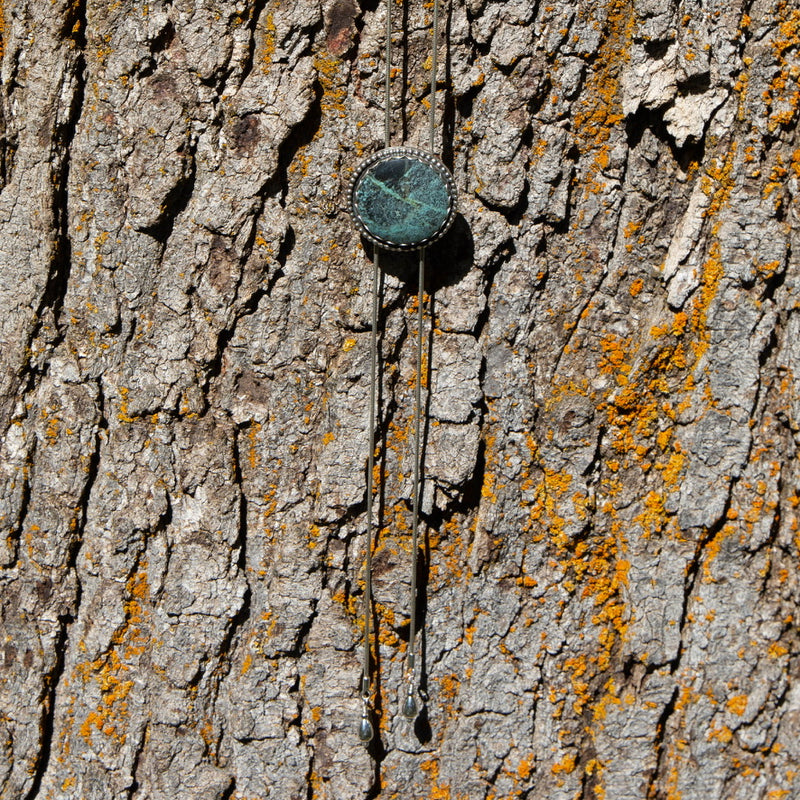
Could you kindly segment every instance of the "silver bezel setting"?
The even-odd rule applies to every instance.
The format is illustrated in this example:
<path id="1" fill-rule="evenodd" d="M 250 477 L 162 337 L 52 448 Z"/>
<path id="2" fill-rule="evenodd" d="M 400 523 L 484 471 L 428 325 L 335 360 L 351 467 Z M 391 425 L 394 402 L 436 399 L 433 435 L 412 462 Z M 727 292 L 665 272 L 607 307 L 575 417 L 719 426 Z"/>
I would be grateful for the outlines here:
<path id="1" fill-rule="evenodd" d="M 430 245 L 446 233 L 452 225 L 457 213 L 457 198 L 455 182 L 450 172 L 440 159 L 428 152 L 419 148 L 407 146 L 383 148 L 361 162 L 351 178 L 348 193 L 350 213 L 360 234 L 373 244 L 383 249 L 394 251 L 411 251 L 421 249 Z M 388 240 L 373 233 L 366 225 L 360 214 L 356 197 L 356 187 L 366 171 L 379 162 L 397 157 L 406 157 L 418 160 L 434 168 L 444 178 L 449 198 L 449 209 L 446 219 L 435 233 L 419 242 L 411 244 L 400 243 Z"/>

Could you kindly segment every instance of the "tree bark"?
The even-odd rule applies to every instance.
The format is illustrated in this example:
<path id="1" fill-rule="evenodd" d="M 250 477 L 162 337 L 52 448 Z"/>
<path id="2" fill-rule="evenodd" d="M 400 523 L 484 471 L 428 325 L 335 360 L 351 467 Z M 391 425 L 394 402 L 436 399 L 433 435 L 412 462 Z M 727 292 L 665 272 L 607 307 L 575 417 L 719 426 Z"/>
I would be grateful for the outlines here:
<path id="1" fill-rule="evenodd" d="M 405 797 L 439 800 L 746 800 L 800 797 L 799 595 L 800 279 L 798 238 L 800 11 L 787 0 L 604 0 L 600 3 L 458 0 L 443 4 L 439 109 L 441 150 L 459 188 L 460 217 L 450 233 L 429 250 L 420 579 L 422 715 L 412 724 L 398 714 L 408 633 L 416 316 L 415 259 L 399 254 L 383 258 L 373 623 L 376 738 L 367 749 L 357 741 L 364 577 L 371 259 L 346 214 L 347 183 L 360 158 L 382 146 L 385 3 L 374 0 L 2 0 L 0 135 L 0 504 L 0 697 L 0 798 L 226 800 Z M 398 4 L 392 119 L 395 143 L 426 144 L 431 3 Z"/>

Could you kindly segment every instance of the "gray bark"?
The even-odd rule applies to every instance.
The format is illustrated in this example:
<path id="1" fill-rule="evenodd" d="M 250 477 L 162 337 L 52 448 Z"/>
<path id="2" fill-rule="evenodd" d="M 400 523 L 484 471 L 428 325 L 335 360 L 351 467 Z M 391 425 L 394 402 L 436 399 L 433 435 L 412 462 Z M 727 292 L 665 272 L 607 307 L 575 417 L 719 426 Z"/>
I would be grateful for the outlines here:
<path id="1" fill-rule="evenodd" d="M 105 800 L 407 797 L 467 800 L 746 800 L 800 797 L 798 586 L 800 479 L 800 271 L 798 264 L 800 11 L 783 0 L 611 0 L 601 3 L 457 0 L 445 5 L 440 102 L 443 152 L 459 187 L 461 216 L 452 232 L 429 252 L 429 312 L 421 578 L 423 713 L 414 726 L 398 714 L 407 631 L 415 317 L 414 258 L 388 257 L 382 285 L 379 469 L 380 531 L 374 552 L 377 738 L 368 749 L 358 743 L 371 263 L 344 211 L 348 177 L 362 155 L 381 147 L 384 4 L 375 0 L 2 0 L 0 123 L 0 521 L 0 798 Z M 430 4 L 407 3 L 392 116 L 396 141 L 425 142 Z"/>

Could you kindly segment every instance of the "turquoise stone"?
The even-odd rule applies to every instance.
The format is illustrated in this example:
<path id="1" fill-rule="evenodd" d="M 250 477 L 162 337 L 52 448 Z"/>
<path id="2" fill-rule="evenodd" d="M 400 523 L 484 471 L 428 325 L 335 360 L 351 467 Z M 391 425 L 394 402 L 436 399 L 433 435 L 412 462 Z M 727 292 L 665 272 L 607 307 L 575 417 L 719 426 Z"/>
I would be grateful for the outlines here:
<path id="1" fill-rule="evenodd" d="M 354 197 L 358 215 L 365 228 L 375 237 L 388 243 L 412 247 L 436 235 L 446 223 L 450 214 L 452 200 L 445 176 L 434 166 L 412 156 L 396 155 L 378 161 L 365 170 L 355 186 Z"/>

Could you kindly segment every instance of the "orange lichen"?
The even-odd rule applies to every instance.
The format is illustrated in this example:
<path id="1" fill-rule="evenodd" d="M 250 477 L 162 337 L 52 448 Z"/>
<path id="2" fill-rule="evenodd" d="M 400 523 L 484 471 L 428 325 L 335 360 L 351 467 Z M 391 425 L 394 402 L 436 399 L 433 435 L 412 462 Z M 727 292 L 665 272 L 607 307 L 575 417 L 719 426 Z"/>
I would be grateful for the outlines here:
<path id="1" fill-rule="evenodd" d="M 427 774 L 430 780 L 431 784 L 428 795 L 429 800 L 451 800 L 451 792 L 449 784 L 443 784 L 438 781 L 439 771 L 439 761 L 435 757 L 422 762 L 420 766 L 421 770 Z"/>
<path id="2" fill-rule="evenodd" d="M 129 390 L 125 387 L 120 387 L 119 390 L 121 398 L 119 410 L 117 417 L 121 422 L 130 423 L 135 421 L 135 418 L 130 416 L 128 412 L 128 399 Z"/>
<path id="3" fill-rule="evenodd" d="M 664 502 L 664 498 L 662 494 L 651 490 L 644 498 L 644 510 L 634 518 L 634 522 L 638 523 L 641 527 L 643 533 L 642 535 L 646 538 L 653 534 L 659 533 L 664 529 L 667 517 Z"/>
<path id="4" fill-rule="evenodd" d="M 144 652 L 150 641 L 140 627 L 144 622 L 145 613 L 141 604 L 149 595 L 150 591 L 145 570 L 146 565 L 142 565 L 142 569 L 131 577 L 126 584 L 127 599 L 124 603 L 125 621 L 111 638 L 111 649 L 93 661 L 76 667 L 75 673 L 85 681 L 94 680 L 99 687 L 100 699 L 95 709 L 89 712 L 78 730 L 87 745 L 92 746 L 92 734 L 95 729 L 119 744 L 124 744 L 126 737 L 124 727 L 127 719 L 128 705 L 127 699 L 134 686 L 132 678 L 124 679 L 134 666 L 137 657 Z M 61 750 L 67 747 L 66 739 Z"/>
<path id="5" fill-rule="evenodd" d="M 692 306 L 692 327 L 698 336 L 692 344 L 692 348 L 697 361 L 705 353 L 709 345 L 709 335 L 706 324 L 709 306 L 715 295 L 724 272 L 719 241 L 714 239 L 711 244 L 708 256 L 702 267 L 701 278 L 701 291 L 695 295 Z"/>
<path id="6" fill-rule="evenodd" d="M 723 744 L 727 744 L 733 739 L 733 733 L 728 727 L 723 725 L 719 728 L 711 728 L 708 733 L 707 737 L 708 741 L 716 740 Z"/>
<path id="7" fill-rule="evenodd" d="M 596 58 L 591 63 L 582 102 L 578 103 L 574 119 L 574 127 L 579 138 L 579 145 L 582 151 L 593 154 L 593 161 L 583 181 L 587 191 L 600 191 L 604 185 L 596 177 L 608 166 L 611 147 L 611 135 L 624 118 L 620 102 L 620 74 L 629 57 L 629 47 L 632 37 L 636 18 L 629 0 L 611 0 L 607 5 L 604 35 Z"/>
<path id="8" fill-rule="evenodd" d="M 438 679 L 440 684 L 440 690 L 439 694 L 443 701 L 450 702 L 454 700 L 460 691 L 460 681 L 457 675 L 453 673 L 444 676 Z"/>
<path id="9" fill-rule="evenodd" d="M 319 103 L 324 114 L 331 114 L 344 119 L 347 115 L 344 102 L 347 96 L 347 92 L 345 76 L 349 70 L 341 59 L 331 56 L 317 55 L 314 60 L 314 64 L 323 93 Z"/>
<path id="10" fill-rule="evenodd" d="M 667 787 L 667 800 L 682 800 L 682 795 L 678 788 L 679 776 L 678 765 L 674 762 L 671 766 L 667 776 L 666 789 Z M 670 747 L 669 749 L 670 755 L 674 755 L 674 748 Z"/>
<path id="11" fill-rule="evenodd" d="M 627 377 L 632 367 L 627 363 L 632 340 L 630 337 L 624 340 L 613 334 L 606 334 L 600 340 L 599 344 L 603 354 L 599 366 L 600 371 L 605 374 L 614 374 L 618 383 L 623 386 L 627 381 Z"/>
<path id="12" fill-rule="evenodd" d="M 559 547 L 566 544 L 564 531 L 566 523 L 566 519 L 557 513 L 561 499 L 567 492 L 573 477 L 568 473 L 562 473 L 545 468 L 540 482 L 536 486 L 530 485 L 526 488 L 533 488 L 534 497 L 530 504 L 529 518 L 523 529 L 527 531 L 540 523 L 545 525 L 546 529 L 554 543 Z"/>
<path id="13" fill-rule="evenodd" d="M 519 778 L 524 780 L 528 779 L 531 774 L 535 760 L 534 754 L 530 754 L 521 760 L 517 768 L 517 774 Z"/>
<path id="14" fill-rule="evenodd" d="M 265 69 L 268 68 L 271 63 L 276 50 L 276 27 L 273 14 L 269 12 L 266 16 L 264 26 L 264 42 L 262 52 L 262 57 Z"/>
<path id="15" fill-rule="evenodd" d="M 718 555 L 723 541 L 736 532 L 734 526 L 730 524 L 725 524 L 715 535 L 711 540 L 706 547 L 706 558 L 703 564 L 703 583 L 715 583 L 717 579 L 713 577 L 711 569 L 713 562 Z"/>
<path id="16" fill-rule="evenodd" d="M 259 456 L 257 446 L 257 437 L 261 430 L 261 424 L 257 422 L 254 422 L 249 426 L 247 436 L 249 441 L 248 454 L 248 462 L 251 470 L 255 470 L 258 466 L 259 462 Z"/>
<path id="17" fill-rule="evenodd" d="M 613 679 L 608 681 L 605 687 L 605 693 L 593 707 L 593 721 L 601 721 L 605 719 L 607 714 L 608 705 L 620 705 L 623 701 L 618 697 L 616 688 Z"/>
<path id="18" fill-rule="evenodd" d="M 561 774 L 568 774 L 573 772 L 576 766 L 576 759 L 575 755 L 567 752 L 561 760 L 551 766 L 551 772 L 556 775 Z"/>
<path id="19" fill-rule="evenodd" d="M 726 708 L 732 713 L 741 716 L 745 713 L 747 707 L 748 699 L 747 695 L 737 695 L 729 698 L 726 703 Z"/>
<path id="20" fill-rule="evenodd" d="M 782 645 L 777 642 L 770 643 L 768 650 L 768 655 L 773 658 L 779 658 L 788 654 L 788 649 Z"/>
<path id="21" fill-rule="evenodd" d="M 253 657 L 251 653 L 247 652 L 243 661 L 240 674 L 243 675 L 247 673 L 251 667 L 253 662 Z"/>
<path id="22" fill-rule="evenodd" d="M 800 110 L 800 86 L 798 82 L 799 72 L 788 55 L 800 47 L 800 11 L 785 0 L 778 3 L 776 15 L 779 22 L 776 35 L 772 42 L 773 53 L 778 69 L 772 79 L 769 87 L 764 94 L 764 99 L 769 115 L 769 127 L 772 132 L 780 127 L 789 127 L 796 123 Z"/>

